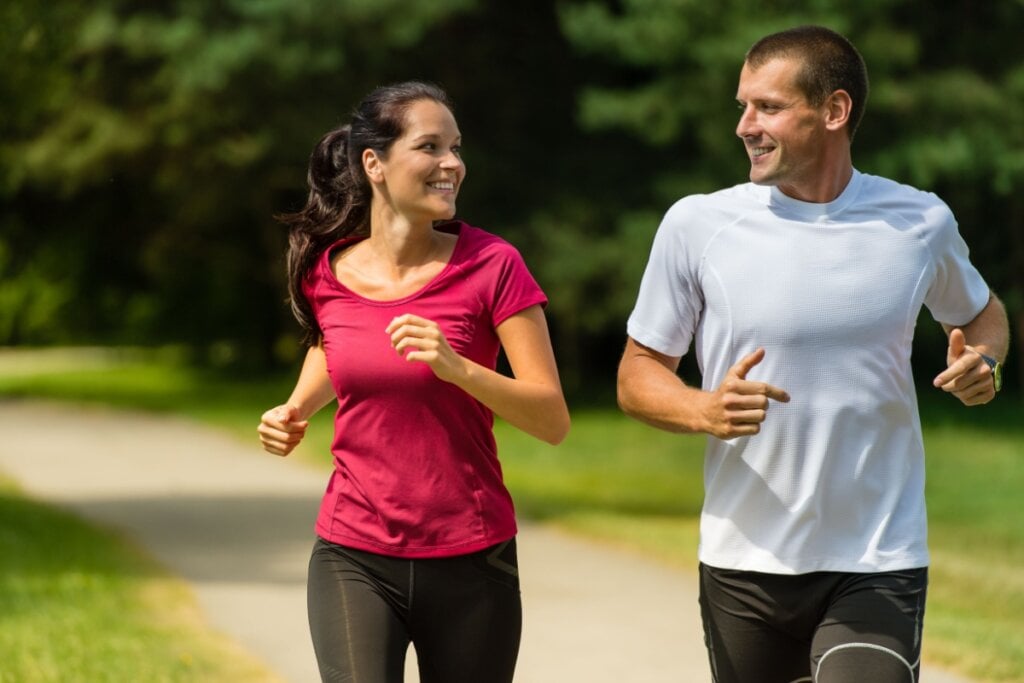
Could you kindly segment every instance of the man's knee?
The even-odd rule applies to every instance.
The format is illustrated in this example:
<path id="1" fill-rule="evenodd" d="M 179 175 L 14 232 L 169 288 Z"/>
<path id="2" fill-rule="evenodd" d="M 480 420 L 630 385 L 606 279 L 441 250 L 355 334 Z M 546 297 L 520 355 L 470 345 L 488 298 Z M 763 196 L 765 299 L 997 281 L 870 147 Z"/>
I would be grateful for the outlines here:
<path id="1" fill-rule="evenodd" d="M 919 662 L 910 662 L 896 651 L 879 645 L 868 643 L 848 643 L 842 645 L 838 645 L 826 651 L 816 665 L 815 683 L 862 683 L 867 680 L 876 683 L 914 683 L 918 680 Z"/>

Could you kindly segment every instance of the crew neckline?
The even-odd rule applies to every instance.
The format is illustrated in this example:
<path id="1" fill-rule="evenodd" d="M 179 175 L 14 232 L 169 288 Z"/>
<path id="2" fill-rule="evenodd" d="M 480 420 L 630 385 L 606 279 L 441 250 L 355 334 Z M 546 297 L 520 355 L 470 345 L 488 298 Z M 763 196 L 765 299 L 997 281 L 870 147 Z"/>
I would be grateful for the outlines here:
<path id="1" fill-rule="evenodd" d="M 859 193 L 863 183 L 863 175 L 854 168 L 850 180 L 839 196 L 830 202 L 822 203 L 805 202 L 785 195 L 777 186 L 770 187 L 769 207 L 811 222 L 825 222 L 832 219 L 853 203 Z"/>

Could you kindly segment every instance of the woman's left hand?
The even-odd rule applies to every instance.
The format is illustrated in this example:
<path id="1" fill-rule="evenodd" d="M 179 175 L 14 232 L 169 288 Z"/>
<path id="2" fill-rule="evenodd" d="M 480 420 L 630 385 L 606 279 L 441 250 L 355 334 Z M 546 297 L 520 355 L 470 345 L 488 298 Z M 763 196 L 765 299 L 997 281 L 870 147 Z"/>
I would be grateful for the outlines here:
<path id="1" fill-rule="evenodd" d="M 386 333 L 390 335 L 392 347 L 409 362 L 426 362 L 438 378 L 450 382 L 456 382 L 466 374 L 466 361 L 452 349 L 439 325 L 433 321 L 411 314 L 403 314 L 393 319 L 386 329 Z"/>

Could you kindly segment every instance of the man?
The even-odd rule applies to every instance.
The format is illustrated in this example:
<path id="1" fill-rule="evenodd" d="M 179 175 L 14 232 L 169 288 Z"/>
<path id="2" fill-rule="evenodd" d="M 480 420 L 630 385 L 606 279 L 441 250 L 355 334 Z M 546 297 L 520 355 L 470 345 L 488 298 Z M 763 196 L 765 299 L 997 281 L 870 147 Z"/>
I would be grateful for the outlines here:
<path id="1" fill-rule="evenodd" d="M 910 363 L 913 330 L 922 304 L 942 323 L 949 337 L 947 367 L 933 382 L 968 405 L 988 403 L 999 388 L 999 371 L 1009 343 L 1005 310 L 970 261 L 952 213 L 937 196 L 854 170 L 850 148 L 868 96 L 867 72 L 859 53 L 844 37 L 822 27 L 800 27 L 763 38 L 747 53 L 736 91 L 741 113 L 736 131 L 750 156 L 750 183 L 677 202 L 666 214 L 657 234 L 628 329 L 629 337 L 619 370 L 619 403 L 626 413 L 666 431 L 708 434 L 699 556 L 702 615 L 713 675 L 717 683 L 904 683 L 917 680 L 928 561 L 924 491 L 924 452 Z M 702 388 L 688 386 L 674 373 L 692 342 L 702 374 Z"/>

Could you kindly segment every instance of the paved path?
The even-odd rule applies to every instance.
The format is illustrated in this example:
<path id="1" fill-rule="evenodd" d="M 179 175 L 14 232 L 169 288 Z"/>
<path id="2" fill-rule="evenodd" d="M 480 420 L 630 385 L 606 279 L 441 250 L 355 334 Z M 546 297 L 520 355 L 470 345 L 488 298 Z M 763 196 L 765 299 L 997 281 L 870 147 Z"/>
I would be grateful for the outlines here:
<path id="1" fill-rule="evenodd" d="M 28 493 L 72 509 L 88 519 L 123 530 L 164 564 L 190 582 L 209 621 L 260 657 L 287 682 L 300 683 L 318 680 L 305 618 L 305 567 L 312 541 L 312 524 L 326 475 L 261 452 L 217 431 L 178 418 L 39 402 L 1 401 L 0 406 L 0 470 L 19 481 Z M 694 577 L 541 526 L 526 524 L 519 538 L 525 625 L 517 679 L 522 683 L 619 683 L 710 682 L 698 619 Z M 970 682 L 925 668 L 923 683 L 966 683 Z M 411 655 L 408 680 L 416 681 Z"/>

